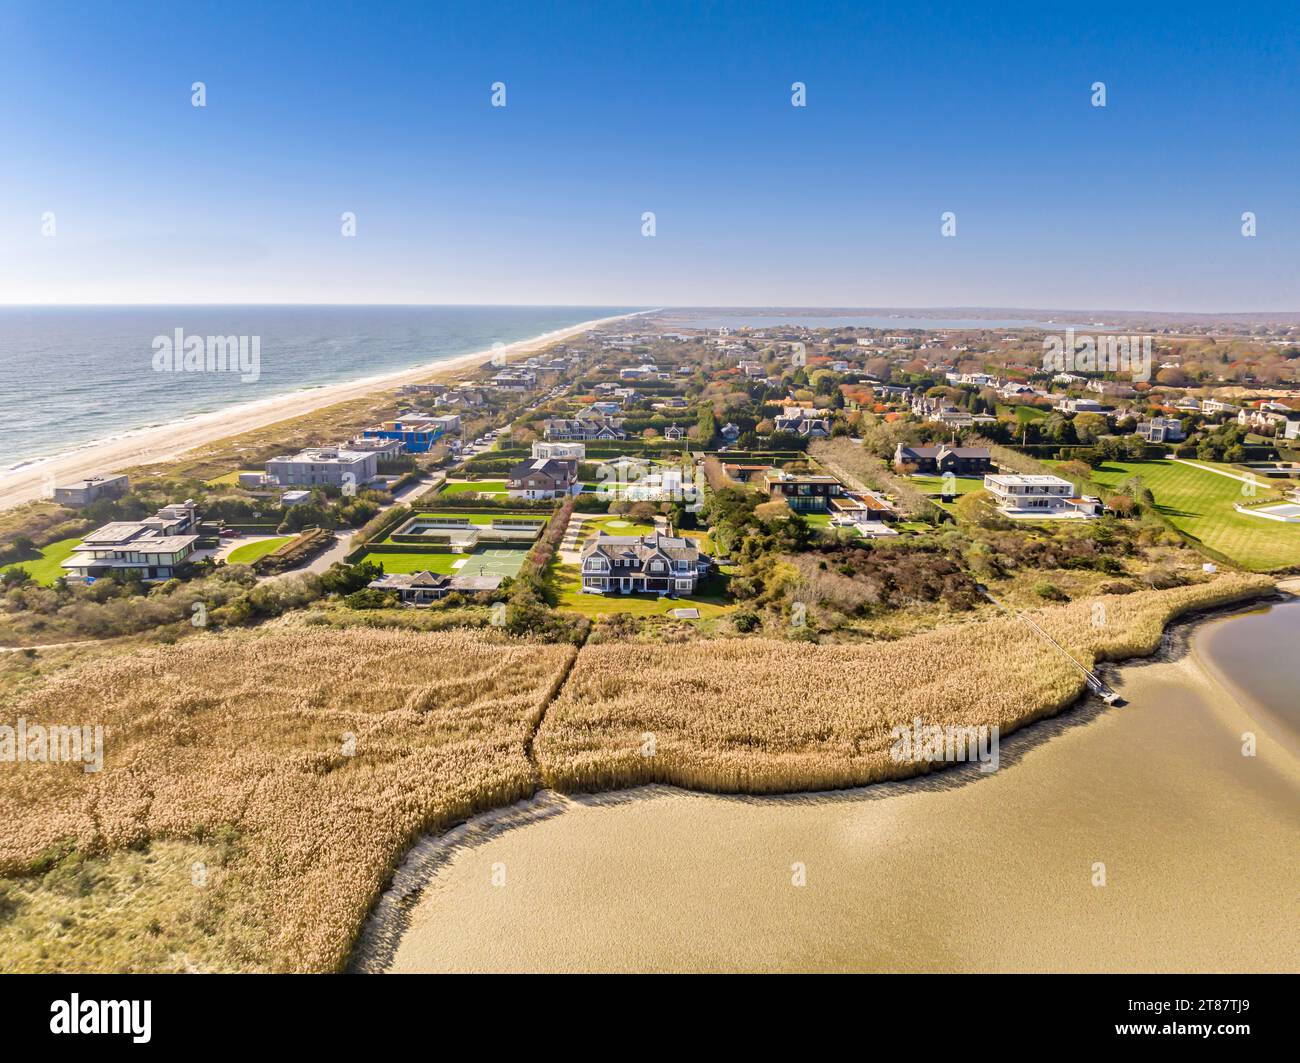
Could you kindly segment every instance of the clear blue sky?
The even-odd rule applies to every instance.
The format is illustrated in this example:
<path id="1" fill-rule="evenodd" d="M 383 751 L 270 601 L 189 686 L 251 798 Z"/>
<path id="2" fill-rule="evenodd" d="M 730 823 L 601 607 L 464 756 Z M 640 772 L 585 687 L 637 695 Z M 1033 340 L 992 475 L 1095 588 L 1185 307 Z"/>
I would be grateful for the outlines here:
<path id="1" fill-rule="evenodd" d="M 572 3 L 69 3 L 47 0 L 0 9 L 0 302 L 374 302 L 671 305 L 999 306 L 1195 310 L 1300 309 L 1300 84 L 1300 7 L 1289 5 L 965 5 Z M 357 238 L 339 236 L 341 212 L 357 213 Z M 191 82 L 207 83 L 207 108 L 190 106 Z M 807 83 L 807 108 L 790 106 L 791 82 Z M 957 237 L 940 237 L 941 212 L 957 213 Z M 506 82 L 508 107 L 490 107 L 492 82 Z M 1107 83 L 1107 108 L 1090 106 L 1092 82 Z M 1257 213 L 1258 237 L 1242 238 L 1240 215 Z M 641 236 L 641 212 L 657 213 L 657 236 Z M 54 211 L 57 236 L 41 237 L 41 214 Z"/>

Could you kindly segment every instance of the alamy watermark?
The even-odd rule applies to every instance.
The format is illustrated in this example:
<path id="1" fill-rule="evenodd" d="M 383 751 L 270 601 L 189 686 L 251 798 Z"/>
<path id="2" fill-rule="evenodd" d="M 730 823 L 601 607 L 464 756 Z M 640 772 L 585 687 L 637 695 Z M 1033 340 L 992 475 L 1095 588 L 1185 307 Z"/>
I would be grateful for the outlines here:
<path id="1" fill-rule="evenodd" d="M 103 769 L 103 725 L 68 726 L 55 724 L 47 726 L 29 722 L 20 716 L 15 726 L 0 724 L 0 763 L 81 763 L 86 773 L 97 773 Z"/>
<path id="2" fill-rule="evenodd" d="M 1084 373 L 1101 372 L 1130 375 L 1133 381 L 1149 381 L 1151 377 L 1152 353 L 1152 337 L 1133 335 L 1076 336 L 1074 328 L 1067 328 L 1064 335 L 1051 335 L 1043 338 L 1043 369 L 1055 373 L 1078 372 Z"/>
<path id="3" fill-rule="evenodd" d="M 254 383 L 260 378 L 260 336 L 187 336 L 182 328 L 175 328 L 173 335 L 157 335 L 152 342 L 153 355 L 152 366 L 156 372 L 238 372 L 242 383 Z"/>
<path id="4" fill-rule="evenodd" d="M 689 465 L 658 465 L 636 460 L 600 463 L 597 472 L 598 483 L 594 492 L 602 501 L 651 502 L 683 502 L 687 511 L 696 512 L 701 509 L 703 496 L 703 476 L 701 471 Z"/>
<path id="5" fill-rule="evenodd" d="M 901 724 L 891 729 L 890 757 L 897 763 L 938 762 L 960 763 L 965 762 L 979 762 L 981 772 L 991 773 L 998 770 L 1000 759 L 999 727 L 986 725 L 970 726 L 924 724 L 920 717 L 916 717 L 911 728 Z"/>

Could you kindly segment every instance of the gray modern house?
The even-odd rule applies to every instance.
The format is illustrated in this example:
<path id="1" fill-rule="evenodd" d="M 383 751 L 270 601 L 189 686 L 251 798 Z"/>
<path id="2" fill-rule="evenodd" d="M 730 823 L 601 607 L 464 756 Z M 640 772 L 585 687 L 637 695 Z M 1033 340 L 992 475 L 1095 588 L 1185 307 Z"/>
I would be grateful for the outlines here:
<path id="1" fill-rule="evenodd" d="M 378 457 L 375 451 L 360 451 L 337 447 L 323 447 L 303 451 L 295 455 L 279 456 L 266 462 L 267 478 L 282 487 L 334 486 L 343 489 L 358 488 L 376 478 Z"/>

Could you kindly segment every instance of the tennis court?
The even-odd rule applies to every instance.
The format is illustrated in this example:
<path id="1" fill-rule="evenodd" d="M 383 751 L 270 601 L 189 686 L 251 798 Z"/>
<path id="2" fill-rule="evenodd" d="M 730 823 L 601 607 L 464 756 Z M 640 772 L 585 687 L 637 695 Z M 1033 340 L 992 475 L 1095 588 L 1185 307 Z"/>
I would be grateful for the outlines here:
<path id="1" fill-rule="evenodd" d="M 504 577 L 513 577 L 518 573 L 529 551 L 523 548 L 480 548 L 464 558 L 457 557 L 453 564 L 453 571 L 458 575 L 500 575 Z"/>

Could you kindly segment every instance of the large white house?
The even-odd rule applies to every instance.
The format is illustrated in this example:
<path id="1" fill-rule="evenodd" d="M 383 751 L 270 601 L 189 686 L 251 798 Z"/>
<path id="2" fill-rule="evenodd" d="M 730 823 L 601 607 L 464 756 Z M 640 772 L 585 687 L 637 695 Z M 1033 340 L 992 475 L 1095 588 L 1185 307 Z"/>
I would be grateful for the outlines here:
<path id="1" fill-rule="evenodd" d="M 178 567 L 192 555 L 199 536 L 192 533 L 200 521 L 192 499 L 182 503 L 167 505 L 148 520 L 111 522 L 87 534 L 60 565 L 69 579 L 82 580 L 114 575 L 125 577 L 136 576 L 146 583 L 172 578 Z"/>
<path id="2" fill-rule="evenodd" d="M 1004 515 L 1013 518 L 1089 518 L 1101 515 L 1100 499 L 1077 496 L 1073 484 L 1068 480 L 1050 475 L 987 474 L 984 479 L 984 488 L 993 495 L 999 508 Z"/>

